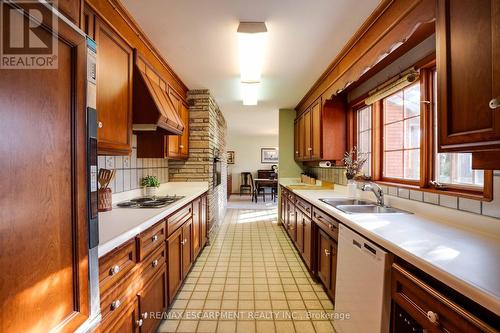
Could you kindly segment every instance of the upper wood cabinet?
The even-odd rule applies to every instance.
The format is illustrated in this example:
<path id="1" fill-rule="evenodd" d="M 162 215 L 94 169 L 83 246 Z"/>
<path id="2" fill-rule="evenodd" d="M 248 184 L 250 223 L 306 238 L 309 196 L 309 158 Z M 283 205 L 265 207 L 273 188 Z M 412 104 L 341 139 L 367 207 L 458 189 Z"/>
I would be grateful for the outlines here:
<path id="1" fill-rule="evenodd" d="M 131 151 L 132 123 L 132 92 L 133 50 L 116 32 L 94 13 L 89 8 L 85 8 L 85 20 L 84 24 L 85 32 L 97 42 L 97 111 L 99 124 L 98 137 L 98 154 L 119 155 L 128 155 Z"/>
<path id="2" fill-rule="evenodd" d="M 72 22 L 79 27 L 81 15 L 81 10 L 83 5 L 83 1 L 79 0 L 58 0 L 57 3 L 57 9 Z"/>
<path id="3" fill-rule="evenodd" d="M 498 106 L 500 99 L 500 4 L 498 0 L 464 0 L 460 1 L 444 0 L 437 0 L 437 9 L 436 33 L 437 39 L 437 76 L 438 86 L 437 99 L 439 152 L 449 152 L 453 151 L 468 152 L 495 149 L 500 149 L 500 107 L 494 107 L 495 99 Z"/>
<path id="4" fill-rule="evenodd" d="M 4 155 L 0 180 L 2 191 L 0 206 L 2 213 L 0 220 L 0 241 L 2 253 L 0 257 L 0 332 L 73 332 L 89 317 L 88 255 L 86 121 L 85 97 L 86 67 L 85 62 L 87 51 L 85 38 L 60 18 L 56 17 L 58 29 L 55 35 L 48 25 L 41 25 L 36 34 L 43 40 L 52 40 L 58 49 L 57 68 L 37 70 L 0 69 L 0 130 L 3 138 L 0 142 L 0 148 Z M 18 19 L 22 20 L 22 11 L 12 10 L 10 16 L 19 15 Z M 31 19 L 26 15 L 26 20 L 37 25 L 38 17 Z M 27 14 L 28 5 L 18 2 Z M 42 11 L 49 9 L 36 6 Z M 11 6 L 6 2 L 1 6 Z"/>
<path id="5" fill-rule="evenodd" d="M 174 159 L 178 160 L 187 159 L 189 154 L 189 109 L 187 105 L 175 91 L 171 88 L 169 88 L 169 96 L 182 120 L 184 124 L 184 130 L 182 135 L 169 135 L 167 140 L 168 142 L 168 151 L 167 155 L 169 159 Z"/>
<path id="6" fill-rule="evenodd" d="M 295 128 L 295 159 L 299 161 L 316 161 L 325 160 L 340 161 L 346 149 L 346 105 L 342 98 L 338 97 L 323 103 L 321 97 L 317 100 L 296 119 Z"/>

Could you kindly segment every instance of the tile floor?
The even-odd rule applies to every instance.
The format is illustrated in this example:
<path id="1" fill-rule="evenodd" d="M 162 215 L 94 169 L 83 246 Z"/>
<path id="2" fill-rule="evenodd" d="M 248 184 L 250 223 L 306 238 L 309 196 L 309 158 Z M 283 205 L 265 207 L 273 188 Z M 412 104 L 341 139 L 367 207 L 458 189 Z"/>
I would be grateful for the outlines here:
<path id="1" fill-rule="evenodd" d="M 315 332 L 334 332 L 331 319 L 333 314 L 333 305 L 320 285 L 311 278 L 293 245 L 283 230 L 277 223 L 277 209 L 228 209 L 227 214 L 218 234 L 204 250 L 188 275 L 169 312 L 167 319 L 161 325 L 158 332 L 296 332 L 300 333 Z"/>

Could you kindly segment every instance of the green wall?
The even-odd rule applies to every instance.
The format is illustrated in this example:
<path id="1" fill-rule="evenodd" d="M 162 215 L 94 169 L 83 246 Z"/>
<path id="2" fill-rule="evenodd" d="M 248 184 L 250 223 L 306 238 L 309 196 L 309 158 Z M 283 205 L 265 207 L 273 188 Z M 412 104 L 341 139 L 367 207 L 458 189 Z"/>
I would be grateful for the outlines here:
<path id="1" fill-rule="evenodd" d="M 299 177 L 302 171 L 301 165 L 295 162 L 294 157 L 294 121 L 296 114 L 295 110 L 291 109 L 280 109 L 279 112 L 279 177 L 290 178 Z"/>

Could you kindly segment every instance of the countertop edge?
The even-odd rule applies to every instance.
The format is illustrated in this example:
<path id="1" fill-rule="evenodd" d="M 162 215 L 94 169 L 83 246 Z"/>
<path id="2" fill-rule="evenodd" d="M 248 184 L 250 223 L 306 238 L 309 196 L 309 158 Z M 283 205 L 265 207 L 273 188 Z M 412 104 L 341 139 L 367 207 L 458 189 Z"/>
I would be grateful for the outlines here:
<path id="1" fill-rule="evenodd" d="M 496 295 L 492 294 L 488 291 L 472 283 L 454 275 L 444 270 L 409 252 L 395 244 L 375 234 L 351 221 L 340 212 L 336 212 L 333 208 L 327 209 L 323 207 L 318 207 L 314 200 L 301 193 L 285 184 L 280 184 L 298 196 L 310 203 L 314 206 L 328 213 L 345 225 L 370 240 L 386 249 L 390 252 L 401 258 L 430 275 L 434 277 L 466 297 L 467 297 L 496 314 L 500 316 L 499 300 Z"/>
<path id="2" fill-rule="evenodd" d="M 186 196 L 180 200 L 171 205 L 167 207 L 157 215 L 142 222 L 140 222 L 134 227 L 126 231 L 102 244 L 98 244 L 98 257 L 100 258 L 104 256 L 110 252 L 117 247 L 125 243 L 131 239 L 135 237 L 140 233 L 145 230 L 157 223 L 162 219 L 173 213 L 198 197 L 209 191 L 205 188 L 197 191 L 192 194 Z"/>

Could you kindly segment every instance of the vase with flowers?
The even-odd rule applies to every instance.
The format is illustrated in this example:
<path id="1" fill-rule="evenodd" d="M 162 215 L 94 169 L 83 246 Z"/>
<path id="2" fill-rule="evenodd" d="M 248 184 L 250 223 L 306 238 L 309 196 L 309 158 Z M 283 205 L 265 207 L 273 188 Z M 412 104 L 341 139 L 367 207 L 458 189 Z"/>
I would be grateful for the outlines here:
<path id="1" fill-rule="evenodd" d="M 347 184 L 348 196 L 350 198 L 355 198 L 356 194 L 357 185 L 355 179 L 360 174 L 362 169 L 368 158 L 367 154 L 358 152 L 356 145 L 351 151 L 345 153 L 344 156 L 343 161 L 345 165 L 346 171 Z"/>

